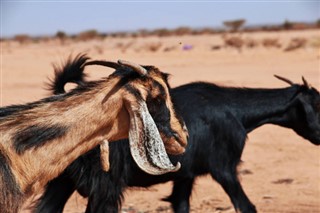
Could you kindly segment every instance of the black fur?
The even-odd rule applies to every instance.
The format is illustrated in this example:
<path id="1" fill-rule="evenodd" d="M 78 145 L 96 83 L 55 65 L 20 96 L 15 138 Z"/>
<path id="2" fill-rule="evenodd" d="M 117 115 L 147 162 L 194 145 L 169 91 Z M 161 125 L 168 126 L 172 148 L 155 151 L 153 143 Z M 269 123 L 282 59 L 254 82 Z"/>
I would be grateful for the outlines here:
<path id="1" fill-rule="evenodd" d="M 50 80 L 50 82 L 48 85 L 48 89 L 53 90 L 53 94 L 58 94 L 65 93 L 64 85 L 67 83 L 69 79 L 73 79 L 69 82 L 77 83 L 75 84 L 81 85 L 84 80 L 86 76 L 83 72 L 84 68 L 83 64 L 90 58 L 83 54 L 80 54 L 75 57 L 75 60 L 71 59 L 71 57 L 70 56 L 64 66 L 65 72 L 60 72 L 61 68 L 60 66 L 54 65 L 54 69 L 55 75 L 54 79 Z M 80 75 L 74 75 L 74 72 L 70 72 L 71 70 L 78 69 L 76 68 L 80 68 L 78 71 L 82 74 Z"/>
<path id="2" fill-rule="evenodd" d="M 37 148 L 42 146 L 48 143 L 52 140 L 61 137 L 67 133 L 68 129 L 69 128 L 62 126 L 57 125 L 47 126 L 36 126 L 34 125 L 18 131 L 13 137 L 13 144 L 18 154 L 22 154 L 27 150 L 33 148 Z"/>
<path id="3" fill-rule="evenodd" d="M 282 89 L 257 89 L 227 88 L 207 83 L 192 83 L 173 89 L 171 95 L 174 103 L 184 119 L 189 131 L 189 140 L 185 154 L 180 156 L 170 156 L 172 163 L 181 162 L 182 166 L 178 172 L 157 176 L 148 175 L 138 168 L 130 155 L 128 141 L 125 140 L 110 144 L 110 163 L 111 167 L 108 173 L 101 171 L 98 148 L 79 158 L 65 170 L 64 174 L 48 184 L 47 188 L 36 208 L 35 212 L 61 212 L 68 197 L 76 190 L 82 195 L 89 198 L 86 213 L 117 212 L 121 205 L 124 190 L 129 186 L 139 186 L 146 187 L 159 183 L 174 181 L 174 187 L 171 195 L 164 200 L 170 201 L 175 212 L 189 212 L 190 208 L 189 201 L 194 181 L 197 176 L 209 173 L 223 188 L 230 198 L 235 208 L 243 212 L 256 212 L 255 207 L 246 195 L 237 177 L 237 170 L 245 144 L 247 133 L 267 123 L 278 125 L 292 129 L 298 134 L 316 145 L 320 145 L 320 96 L 318 91 L 313 88 L 297 85 Z M 62 198 L 60 193 L 64 193 Z"/>

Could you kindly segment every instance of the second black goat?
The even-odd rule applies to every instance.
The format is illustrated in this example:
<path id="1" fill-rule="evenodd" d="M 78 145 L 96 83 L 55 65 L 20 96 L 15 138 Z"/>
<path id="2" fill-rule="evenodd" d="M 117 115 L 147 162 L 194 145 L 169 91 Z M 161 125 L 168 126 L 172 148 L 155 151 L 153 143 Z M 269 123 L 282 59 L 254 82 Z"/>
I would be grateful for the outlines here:
<path id="1" fill-rule="evenodd" d="M 312 87 L 303 79 L 303 85 L 295 84 L 284 78 L 277 76 L 276 77 L 290 84 L 290 87 L 278 89 L 255 89 L 222 87 L 208 83 L 191 83 L 175 88 L 171 92 L 174 103 L 186 122 L 189 133 L 189 142 L 185 154 L 178 156 L 169 156 L 173 163 L 180 161 L 182 166 L 178 172 L 157 176 L 148 175 L 138 168 L 131 157 L 127 140 L 110 144 L 110 171 L 107 173 L 101 170 L 99 152 L 98 148 L 80 157 L 66 169 L 64 173 L 50 183 L 36 205 L 35 212 L 57 213 L 62 212 L 65 204 L 72 193 L 76 190 L 83 196 L 89 197 L 86 213 L 118 212 L 121 207 L 124 189 L 130 186 L 136 186 L 147 187 L 152 185 L 169 181 L 174 181 L 172 194 L 164 200 L 170 201 L 175 212 L 189 212 L 190 206 L 189 201 L 193 186 L 196 177 L 208 173 L 221 185 L 230 198 L 236 210 L 242 212 L 256 212 L 256 208 L 246 195 L 237 177 L 237 167 L 240 161 L 248 133 L 261 126 L 268 123 L 290 128 L 302 137 L 316 145 L 320 145 L 320 96 L 318 91 Z M 65 69 L 64 83 L 72 81 L 70 77 L 75 74 L 82 75 L 74 66 L 72 70 Z M 53 90 L 63 92 L 64 84 L 55 81 Z"/>

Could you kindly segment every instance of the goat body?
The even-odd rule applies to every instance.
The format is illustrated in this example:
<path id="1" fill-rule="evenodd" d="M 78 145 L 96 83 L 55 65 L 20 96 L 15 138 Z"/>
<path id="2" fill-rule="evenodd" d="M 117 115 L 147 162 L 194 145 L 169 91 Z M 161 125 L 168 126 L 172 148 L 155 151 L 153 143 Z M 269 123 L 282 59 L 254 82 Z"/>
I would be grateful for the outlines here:
<path id="1" fill-rule="evenodd" d="M 157 176 L 150 176 L 139 169 L 134 163 L 128 152 L 129 147 L 127 140 L 122 140 L 117 143 L 110 144 L 111 159 L 109 172 L 103 172 L 100 167 L 99 156 L 99 150 L 95 149 L 80 157 L 67 168 L 63 174 L 49 183 L 45 192 L 37 205 L 35 212 L 62 212 L 65 203 L 70 195 L 76 190 L 83 196 L 89 197 L 86 213 L 111 212 L 118 212 L 123 198 L 123 191 L 129 186 L 147 187 L 152 185 L 169 181 L 174 181 L 172 194 L 164 200 L 170 201 L 175 212 L 189 212 L 190 207 L 189 201 L 195 177 L 209 173 L 221 185 L 230 198 L 236 210 L 243 212 L 256 212 L 255 207 L 246 195 L 237 177 L 237 166 L 240 162 L 246 139 L 249 132 L 267 123 L 278 125 L 292 129 L 299 135 L 307 139 L 314 144 L 320 145 L 320 95 L 316 89 L 300 85 L 293 85 L 289 87 L 280 89 L 260 89 L 230 88 L 222 87 L 212 84 L 199 82 L 183 85 L 172 90 L 171 94 L 176 108 L 183 117 L 189 131 L 189 139 L 186 151 L 182 156 L 169 156 L 172 162 L 181 162 L 182 166 L 178 172 Z"/>
<path id="2" fill-rule="evenodd" d="M 117 71 L 106 79 L 100 81 L 92 82 L 65 94 L 53 96 L 39 101 L 24 105 L 19 105 L 0 108 L 0 132 L 1 136 L 0 147 L 0 213 L 18 212 L 25 198 L 38 191 L 52 179 L 57 176 L 72 162 L 78 157 L 103 142 L 119 140 L 128 137 L 134 136 L 130 143 L 136 150 L 131 150 L 131 154 L 139 157 L 139 162 L 150 171 L 160 172 L 161 168 L 170 167 L 169 159 L 159 166 L 157 161 L 153 160 L 151 155 L 152 164 L 143 160 L 148 158 L 148 152 L 155 148 L 159 155 L 166 155 L 162 141 L 153 120 L 149 114 L 145 100 L 153 93 L 159 94 L 151 85 L 157 83 L 165 86 L 157 88 L 168 91 L 165 82 L 159 82 L 160 71 L 148 71 L 143 68 L 147 75 L 142 77 L 124 67 L 120 67 Z M 179 138 L 185 138 L 184 131 L 180 125 L 180 132 L 174 132 L 178 135 L 174 138 L 163 133 L 162 138 L 176 144 Z M 169 116 L 164 122 L 156 122 L 160 126 L 172 127 Z M 171 103 L 169 94 L 165 93 L 166 97 L 163 101 Z M 154 99 L 149 97 L 148 105 L 152 106 Z M 81 56 L 74 63 L 81 61 L 85 62 Z M 169 111 L 174 109 L 168 109 L 166 104 L 162 106 Z M 177 120 L 173 112 L 170 116 Z M 179 151 L 179 147 L 175 146 L 174 150 Z M 175 123 L 175 128 L 179 128 L 179 124 Z M 151 125 L 152 135 L 149 135 Z M 160 153 L 161 149 L 165 154 Z M 146 118 L 150 120 L 145 122 Z M 185 143 L 186 139 L 181 141 Z"/>

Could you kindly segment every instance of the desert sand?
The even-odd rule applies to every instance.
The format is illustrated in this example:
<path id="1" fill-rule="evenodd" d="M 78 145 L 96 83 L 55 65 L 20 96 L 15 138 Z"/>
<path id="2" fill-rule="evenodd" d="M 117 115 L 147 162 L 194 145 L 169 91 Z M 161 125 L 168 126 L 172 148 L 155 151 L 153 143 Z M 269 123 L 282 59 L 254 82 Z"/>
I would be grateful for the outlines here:
<path id="1" fill-rule="evenodd" d="M 171 74 L 170 82 L 172 87 L 195 81 L 205 81 L 227 86 L 259 88 L 276 88 L 287 87 L 285 83 L 274 78 L 274 74 L 286 77 L 297 83 L 301 83 L 301 76 L 305 77 L 311 85 L 320 90 L 320 30 L 310 30 L 306 31 L 274 32 L 261 32 L 241 34 L 241 37 L 259 40 L 266 38 L 276 38 L 282 44 L 282 48 L 267 48 L 260 45 L 254 48 L 243 48 L 241 52 L 233 48 L 222 48 L 214 51 L 211 46 L 224 44 L 221 35 L 211 35 L 133 38 L 107 38 L 100 40 L 81 42 L 66 41 L 64 45 L 54 40 L 45 42 L 22 44 L 4 41 L 1 44 L 1 106 L 30 102 L 48 96 L 49 92 L 45 90 L 45 84 L 53 74 L 52 63 L 64 61 L 70 54 L 74 55 L 85 52 L 92 58 L 113 60 L 124 59 L 143 64 L 155 65 L 162 70 Z M 291 130 L 271 125 L 265 125 L 249 134 L 242 158 L 243 163 L 239 169 L 241 182 L 245 191 L 250 199 L 256 206 L 259 212 L 285 212 L 296 213 L 309 212 L 320 213 L 320 148 L 301 138 Z M 234 212 L 230 200 L 220 186 L 208 175 L 197 179 L 191 199 L 191 212 L 199 213 L 220 212 Z M 168 203 L 159 200 L 164 197 L 171 193 L 171 182 L 154 186 L 147 189 L 134 188 L 127 190 L 122 212 L 172 212 Z M 85 211 L 86 199 L 81 198 L 78 194 L 74 194 L 64 210 L 68 213 L 80 213 Z M 302 37 L 308 40 L 308 44 L 304 47 L 296 50 L 287 52 L 283 50 L 290 40 L 296 37 Z M 109 75 L 113 70 L 97 68 L 89 68 L 90 80 Z M 150 51 L 150 46 L 162 44 L 157 51 Z M 183 50 L 184 45 L 192 46 L 191 50 Z M 24 213 L 29 212 L 25 207 Z"/>

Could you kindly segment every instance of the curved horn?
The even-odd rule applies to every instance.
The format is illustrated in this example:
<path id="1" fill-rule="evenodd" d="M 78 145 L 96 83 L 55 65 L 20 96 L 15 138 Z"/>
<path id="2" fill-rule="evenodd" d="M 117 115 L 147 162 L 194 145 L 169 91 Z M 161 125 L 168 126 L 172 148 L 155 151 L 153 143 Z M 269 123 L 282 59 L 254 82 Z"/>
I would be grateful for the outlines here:
<path id="1" fill-rule="evenodd" d="M 288 79 L 277 75 L 274 75 L 274 77 L 278 78 L 278 79 L 283 81 L 289 84 L 290 85 L 294 85 L 294 83 Z"/>
<path id="2" fill-rule="evenodd" d="M 305 87 L 306 86 L 308 88 L 310 88 L 310 86 L 306 79 L 302 76 L 302 80 Z"/>
<path id="3" fill-rule="evenodd" d="M 108 61 L 98 60 L 94 60 L 92 61 L 87 62 L 82 66 L 93 65 L 99 65 L 109 67 L 115 69 L 117 69 L 121 67 L 121 65 L 115 62 Z"/>
<path id="4" fill-rule="evenodd" d="M 136 64 L 135 63 L 123 60 L 118 60 L 118 63 L 121 65 L 126 66 L 132 69 L 137 72 L 142 76 L 147 75 L 147 70 L 140 65 Z"/>

